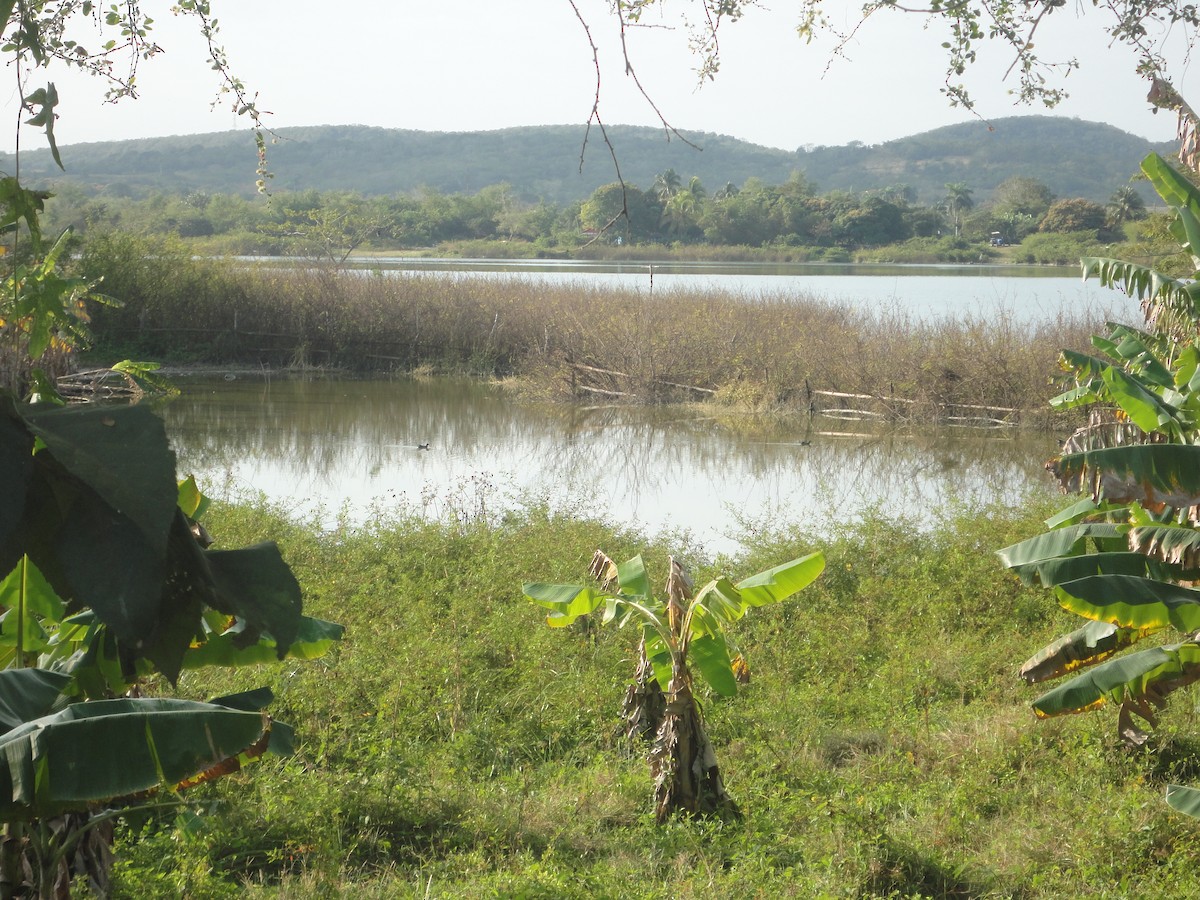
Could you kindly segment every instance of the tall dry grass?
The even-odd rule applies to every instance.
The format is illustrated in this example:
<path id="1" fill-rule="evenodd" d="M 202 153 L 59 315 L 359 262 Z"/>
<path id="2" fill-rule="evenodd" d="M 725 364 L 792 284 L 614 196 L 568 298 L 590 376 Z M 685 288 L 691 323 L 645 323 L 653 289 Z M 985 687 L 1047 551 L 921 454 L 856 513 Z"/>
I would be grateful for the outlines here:
<path id="1" fill-rule="evenodd" d="M 398 274 L 236 267 L 189 259 L 173 259 L 174 277 L 145 265 L 143 280 L 128 262 L 118 278 L 126 305 L 97 317 L 97 336 L 108 345 L 131 346 L 147 356 L 274 365 L 309 364 L 363 371 L 407 371 L 419 368 L 521 378 L 532 390 L 555 395 L 589 386 L 638 401 L 710 398 L 740 406 L 804 406 L 820 391 L 878 395 L 911 401 L 908 410 L 954 403 L 1037 410 L 1051 392 L 1061 348 L 1086 349 L 1103 316 L 1089 313 L 1030 325 L 1008 312 L 930 321 L 899 311 L 865 312 L 799 293 L 772 293 L 749 299 L 706 289 L 626 290 L 579 283 L 554 285 L 511 277 L 463 277 L 452 273 Z"/>

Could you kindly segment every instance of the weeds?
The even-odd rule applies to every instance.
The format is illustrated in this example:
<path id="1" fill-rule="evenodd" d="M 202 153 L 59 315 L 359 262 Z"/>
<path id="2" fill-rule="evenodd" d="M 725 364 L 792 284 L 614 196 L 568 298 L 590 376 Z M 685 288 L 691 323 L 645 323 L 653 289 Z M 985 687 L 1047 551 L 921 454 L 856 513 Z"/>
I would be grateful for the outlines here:
<path id="1" fill-rule="evenodd" d="M 1088 717 L 1034 725 L 1029 694 L 1008 662 L 1070 618 L 999 569 L 990 551 L 1028 533 L 1049 509 L 952 511 L 926 532 L 880 512 L 855 525 L 822 524 L 820 532 L 763 532 L 740 559 L 720 561 L 746 571 L 818 546 L 827 554 L 828 572 L 794 602 L 753 611 L 739 638 L 754 667 L 751 684 L 730 701 L 705 695 L 705 716 L 725 774 L 746 816 L 739 824 L 676 822 L 654 827 L 643 765 L 612 732 L 637 638 L 619 631 L 545 629 L 538 612 L 511 587 L 535 573 L 561 581 L 580 580 L 597 545 L 631 556 L 646 540 L 605 525 L 532 508 L 499 521 L 457 517 L 434 523 L 407 516 L 323 535 L 263 507 L 224 507 L 209 517 L 226 541 L 278 538 L 307 592 L 306 609 L 347 623 L 347 639 L 326 659 L 280 671 L 272 689 L 305 742 L 292 760 L 262 764 L 253 777 L 209 788 L 210 815 L 185 833 L 162 821 L 127 825 L 121 840 L 118 896 L 460 897 L 965 896 L 980 897 L 1191 896 L 1200 891 L 1200 824 L 1176 815 L 1160 801 L 1164 780 L 1196 764 L 1190 712 L 1170 710 L 1163 723 L 1170 759 L 1118 750 L 1105 722 Z M 180 690 L 200 697 L 213 687 L 198 673 L 186 676 Z M 700 579 L 716 571 L 714 560 L 689 559 Z M 648 564 L 662 566 L 671 547 L 651 545 Z"/>

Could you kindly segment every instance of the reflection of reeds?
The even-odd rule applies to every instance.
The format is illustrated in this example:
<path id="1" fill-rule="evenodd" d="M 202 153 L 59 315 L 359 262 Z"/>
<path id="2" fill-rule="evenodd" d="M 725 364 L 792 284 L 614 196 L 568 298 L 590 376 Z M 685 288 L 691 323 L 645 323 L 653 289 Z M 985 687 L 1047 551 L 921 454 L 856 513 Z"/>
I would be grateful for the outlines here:
<path id="1" fill-rule="evenodd" d="M 320 499 L 335 511 L 347 497 L 328 490 L 332 479 L 342 484 L 351 473 L 374 491 L 373 497 L 393 509 L 458 510 L 460 515 L 503 511 L 515 502 L 497 494 L 520 489 L 559 508 L 581 509 L 615 521 L 662 522 L 734 535 L 736 519 L 784 522 L 840 520 L 886 497 L 909 521 L 923 521 L 953 498 L 1013 501 L 1031 487 L 1048 483 L 1041 463 L 1057 445 L 1051 437 L 1025 432 L 986 433 L 959 429 L 870 430 L 866 425 L 795 417 L 712 416 L 697 408 L 624 406 L 585 409 L 572 405 L 512 403 L 476 379 L 295 382 L 280 378 L 266 382 L 182 382 L 182 395 L 163 409 L 169 433 L 181 453 L 181 470 L 195 472 L 207 487 L 219 489 L 222 473 L 254 469 L 287 493 L 273 499 L 303 506 Z M 431 441 L 430 453 L 417 452 L 416 443 Z"/>
<path id="2" fill-rule="evenodd" d="M 146 355 L 167 355 L 187 344 L 190 357 L 282 365 L 297 361 L 362 370 L 411 370 L 422 366 L 481 374 L 519 374 L 548 392 L 570 390 L 572 364 L 623 374 L 618 392 L 643 400 L 694 399 L 715 393 L 717 400 L 742 405 L 805 406 L 808 389 L 862 393 L 902 399 L 928 409 L 955 403 L 1033 409 L 1043 406 L 1061 347 L 1084 348 L 1096 324 L 1088 316 L 1029 324 L 1006 312 L 926 322 L 899 310 L 867 313 L 801 295 L 777 293 L 749 299 L 709 290 L 667 289 L 650 292 L 577 284 L 552 284 L 510 277 L 456 277 L 452 274 L 396 274 L 242 269 L 223 273 L 204 301 L 167 290 L 149 292 L 126 288 L 127 307 L 106 313 L 101 324 L 104 340 L 137 344 Z"/>

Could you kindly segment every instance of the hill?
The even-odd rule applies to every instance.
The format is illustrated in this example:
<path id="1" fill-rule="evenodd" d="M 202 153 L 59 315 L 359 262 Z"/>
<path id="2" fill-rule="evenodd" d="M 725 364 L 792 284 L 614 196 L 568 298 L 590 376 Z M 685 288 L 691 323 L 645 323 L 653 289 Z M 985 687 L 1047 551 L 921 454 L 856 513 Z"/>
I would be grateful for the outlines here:
<path id="1" fill-rule="evenodd" d="M 942 198 L 946 182 L 966 182 L 982 201 L 999 182 L 1016 175 L 1035 177 L 1060 197 L 1081 196 L 1103 202 L 1136 172 L 1139 160 L 1152 149 L 1170 153 L 1170 145 L 1156 145 L 1112 126 L 1057 117 L 1027 116 L 949 126 L 873 146 L 810 147 L 791 152 L 757 145 L 719 134 L 687 133 L 696 148 L 653 127 L 613 126 L 609 130 L 625 180 L 647 188 L 658 173 L 672 167 L 686 179 L 696 174 L 710 190 L 752 177 L 779 184 L 799 170 L 822 192 L 837 189 L 859 191 L 907 183 L 926 204 Z M 272 190 L 347 190 L 370 194 L 407 193 L 426 186 L 447 193 L 473 193 L 490 184 L 508 182 L 520 198 L 565 203 L 586 198 L 598 186 L 616 180 L 611 159 L 594 128 L 584 148 L 585 128 L 569 125 L 512 128 L 485 132 L 440 133 L 358 126 L 321 126 L 279 130 L 281 140 L 270 148 Z M 244 131 L 62 146 L 66 174 L 56 169 L 46 149 L 23 153 L 20 167 L 27 182 L 42 186 L 68 182 L 123 195 L 141 195 L 151 191 L 252 194 L 256 156 L 253 137 Z M 0 170 L 14 171 L 13 154 L 0 153 Z"/>

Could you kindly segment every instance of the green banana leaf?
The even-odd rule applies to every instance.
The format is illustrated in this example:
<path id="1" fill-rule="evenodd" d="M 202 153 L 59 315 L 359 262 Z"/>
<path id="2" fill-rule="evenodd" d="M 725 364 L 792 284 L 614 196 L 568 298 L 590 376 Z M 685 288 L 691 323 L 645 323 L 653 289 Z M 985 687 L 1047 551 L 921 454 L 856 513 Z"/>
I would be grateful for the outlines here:
<path id="1" fill-rule="evenodd" d="M 1194 292 L 1187 283 L 1163 274 L 1150 267 L 1122 260 L 1107 258 L 1088 257 L 1081 260 L 1085 278 L 1095 275 L 1103 286 L 1119 290 L 1142 303 L 1144 307 L 1150 307 L 1180 315 L 1194 314 L 1196 301 Z"/>
<path id="2" fill-rule="evenodd" d="M 737 691 L 737 684 L 726 640 L 721 633 L 705 635 L 692 640 L 689 645 L 688 656 L 689 664 L 695 668 L 709 685 L 721 696 L 733 697 Z"/>
<path id="3" fill-rule="evenodd" d="M 1058 686 L 1035 701 L 1033 707 L 1037 716 L 1042 718 L 1087 711 L 1104 705 L 1108 702 L 1141 701 L 1149 696 L 1159 702 L 1170 691 L 1200 677 L 1200 646 L 1190 642 L 1179 645 L 1153 648 L 1112 659 Z"/>
<path id="4" fill-rule="evenodd" d="M 1178 785 L 1169 785 L 1166 790 L 1165 799 L 1168 805 L 1177 811 L 1196 818 L 1200 818 L 1200 790 L 1190 787 Z"/>
<path id="5" fill-rule="evenodd" d="M 1004 566 L 1011 569 L 1060 558 L 1078 556 L 1086 552 L 1086 538 L 1110 539 L 1123 537 L 1123 529 L 1118 525 L 1111 523 L 1081 523 L 1058 528 L 1052 530 L 1001 549 L 996 552 Z"/>
<path id="6" fill-rule="evenodd" d="M 736 586 L 743 604 L 748 607 L 765 605 L 781 602 L 810 584 L 825 570 L 824 554 L 816 552 L 784 563 L 738 582 Z"/>
<path id="7" fill-rule="evenodd" d="M 653 594 L 643 560 L 640 554 L 627 561 L 618 565 L 618 583 L 623 594 L 630 595 L 648 600 Z"/>
<path id="8" fill-rule="evenodd" d="M 1020 675 L 1030 684 L 1046 681 L 1085 667 L 1103 662 L 1119 651 L 1139 640 L 1142 632 L 1131 629 L 1122 629 L 1110 623 L 1091 621 L 1067 635 L 1056 640 L 1025 662 L 1020 669 Z"/>
<path id="9" fill-rule="evenodd" d="M 269 663 L 278 660 L 278 647 L 271 635 L 261 635 L 257 643 L 245 645 L 246 634 L 244 630 L 238 629 L 208 636 L 203 642 L 189 649 L 183 659 L 183 669 L 188 670 L 210 666 L 237 667 Z M 306 660 L 318 658 L 326 654 L 335 642 L 341 639 L 345 628 L 338 624 L 304 616 L 300 618 L 298 634 L 286 649 L 287 658 Z"/>
<path id="10" fill-rule="evenodd" d="M 17 413 L 12 397 L 0 392 L 0 572 L 10 572 L 25 552 L 19 529 L 25 506 L 33 463 L 34 438 L 27 430 Z"/>
<path id="11" fill-rule="evenodd" d="M 1151 153 L 1141 161 L 1140 167 L 1162 199 L 1170 206 L 1178 208 L 1188 207 L 1195 214 L 1200 216 L 1200 191 L 1194 185 L 1159 154 Z"/>
<path id="12" fill-rule="evenodd" d="M 1200 629 L 1200 591 L 1148 578 L 1124 575 L 1094 575 L 1057 585 L 1054 589 L 1060 603 L 1066 609 L 1093 620 L 1111 623 L 1123 628 L 1131 628 L 1144 631 L 1161 629 L 1169 625 L 1184 633 Z"/>
<path id="13" fill-rule="evenodd" d="M 1036 562 L 1013 567 L 1013 571 L 1026 585 L 1040 584 L 1045 587 L 1051 587 L 1091 575 L 1120 575 L 1143 576 L 1161 580 L 1177 580 L 1184 571 L 1181 567 L 1167 563 L 1134 551 L 1091 553 Z"/>
<path id="14" fill-rule="evenodd" d="M 1092 344 L 1116 359 L 1124 360 L 1144 378 L 1160 387 L 1174 387 L 1176 383 L 1172 373 L 1162 361 L 1162 357 L 1170 356 L 1171 347 L 1165 344 L 1162 337 L 1126 325 L 1109 323 L 1110 334 L 1108 338 L 1092 336 Z"/>
<path id="15" fill-rule="evenodd" d="M 1163 429 L 1175 421 L 1178 410 L 1143 384 L 1140 379 L 1116 367 L 1109 367 L 1102 374 L 1108 396 L 1139 428 L 1148 433 Z"/>
<path id="16" fill-rule="evenodd" d="M 265 737 L 271 722 L 263 713 L 186 700 L 125 698 L 73 704 L 62 711 L 26 722 L 0 736 L 0 820 L 47 816 L 87 807 L 91 804 L 165 787 L 170 789 L 234 759 Z"/>
<path id="17" fill-rule="evenodd" d="M 73 680 L 69 675 L 36 668 L 0 670 L 0 733 L 8 732 L 26 722 L 48 714 L 63 698 L 63 693 Z"/>
<path id="18" fill-rule="evenodd" d="M 537 604 L 550 610 L 546 620 L 551 627 L 565 627 L 570 625 L 581 616 L 591 613 L 613 595 L 595 590 L 591 586 L 581 585 L 534 583 L 525 583 L 522 588 L 523 594 Z"/>
<path id="19" fill-rule="evenodd" d="M 1045 526 L 1049 529 L 1058 529 L 1068 525 L 1079 524 L 1085 519 L 1105 510 L 1090 498 L 1082 498 L 1044 521 Z"/>

